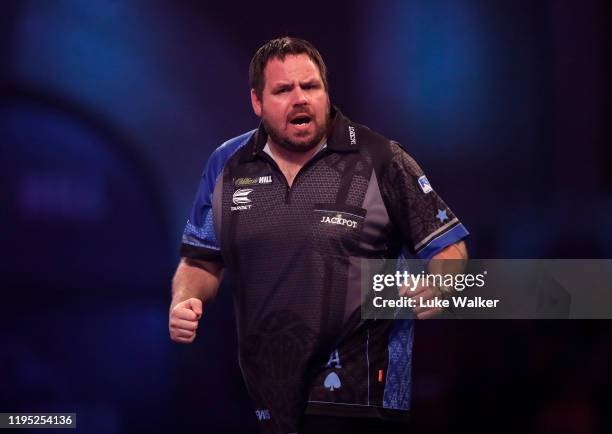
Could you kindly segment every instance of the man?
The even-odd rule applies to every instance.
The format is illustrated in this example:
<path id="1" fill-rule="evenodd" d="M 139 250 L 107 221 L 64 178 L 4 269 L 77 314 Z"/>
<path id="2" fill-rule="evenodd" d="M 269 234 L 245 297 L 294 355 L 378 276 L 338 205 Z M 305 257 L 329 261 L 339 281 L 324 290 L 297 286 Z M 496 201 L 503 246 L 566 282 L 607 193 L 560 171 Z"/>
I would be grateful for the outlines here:
<path id="1" fill-rule="evenodd" d="M 183 237 L 182 258 L 174 278 L 169 328 L 174 342 L 193 343 L 204 305 L 214 298 L 225 267 L 231 272 L 235 283 L 234 297 L 239 343 L 239 363 L 263 433 L 351 432 L 392 432 L 408 413 L 410 401 L 410 375 L 413 320 L 361 320 L 359 270 L 360 258 L 398 257 L 402 248 L 418 258 L 467 258 L 462 239 L 469 233 L 434 191 L 416 163 L 401 146 L 348 119 L 330 104 L 325 64 L 318 51 L 307 41 L 287 37 L 270 41 L 258 50 L 250 64 L 251 104 L 261 123 L 259 128 L 223 143 L 209 158 Z M 419 318 L 431 317 L 440 310 L 415 310 Z M 427 299 L 435 295 L 428 289 L 421 289 L 420 295 Z"/>

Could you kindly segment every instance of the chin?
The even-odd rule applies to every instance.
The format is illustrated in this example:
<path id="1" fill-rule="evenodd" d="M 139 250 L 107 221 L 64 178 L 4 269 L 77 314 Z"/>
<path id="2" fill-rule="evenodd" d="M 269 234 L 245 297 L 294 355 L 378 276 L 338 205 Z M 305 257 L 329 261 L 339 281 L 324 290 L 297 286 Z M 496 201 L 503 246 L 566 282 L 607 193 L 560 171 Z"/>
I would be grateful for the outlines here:
<path id="1" fill-rule="evenodd" d="M 299 135 L 293 138 L 292 139 L 293 142 L 300 145 L 306 145 L 315 139 L 314 135 L 310 133 L 306 134 L 308 135 Z"/>
<path id="2" fill-rule="evenodd" d="M 309 134 L 305 136 L 303 135 L 291 137 L 288 138 L 290 142 L 294 144 L 296 146 L 302 147 L 306 147 L 313 141 L 314 137 L 312 134 Z"/>
<path id="3" fill-rule="evenodd" d="M 314 148 L 317 144 L 315 141 L 313 144 L 312 140 L 291 140 L 289 141 L 285 141 L 282 145 L 284 148 L 294 152 L 306 152 Z"/>

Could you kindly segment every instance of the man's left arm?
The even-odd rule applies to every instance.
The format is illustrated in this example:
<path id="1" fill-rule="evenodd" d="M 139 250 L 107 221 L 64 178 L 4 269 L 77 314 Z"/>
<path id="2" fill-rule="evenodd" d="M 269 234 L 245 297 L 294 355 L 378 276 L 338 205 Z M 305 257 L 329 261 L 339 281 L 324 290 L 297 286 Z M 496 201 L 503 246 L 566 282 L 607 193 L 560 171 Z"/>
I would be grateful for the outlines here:
<path id="1" fill-rule="evenodd" d="M 463 240 L 448 246 L 433 256 L 428 264 L 427 268 L 428 274 L 435 275 L 459 274 L 464 271 L 467 265 L 468 256 L 467 249 Z M 421 298 L 423 301 L 448 296 L 453 289 L 421 285 L 413 291 L 403 294 L 413 298 Z M 434 306 L 420 307 L 421 303 L 417 303 L 417 307 L 412 309 L 418 319 L 428 319 L 436 316 L 443 312 L 443 308 L 439 306 Z M 428 305 L 427 302 L 422 304 Z"/>
<path id="2" fill-rule="evenodd" d="M 434 275 L 457 274 L 463 272 L 467 264 L 468 253 L 463 239 L 470 234 L 453 212 L 434 189 L 420 167 L 402 146 L 395 142 L 391 142 L 392 157 L 381 180 L 381 191 L 392 221 L 399 231 L 405 250 L 405 257 L 422 259 L 427 262 L 427 272 Z M 452 288 L 436 287 L 429 288 L 420 286 L 409 291 L 405 287 L 400 289 L 400 296 L 417 297 L 416 306 L 413 310 L 419 319 L 430 318 L 441 312 L 442 307 L 420 307 L 431 303 L 419 303 L 417 298 L 430 299 L 437 296 L 440 300 L 450 295 Z"/>

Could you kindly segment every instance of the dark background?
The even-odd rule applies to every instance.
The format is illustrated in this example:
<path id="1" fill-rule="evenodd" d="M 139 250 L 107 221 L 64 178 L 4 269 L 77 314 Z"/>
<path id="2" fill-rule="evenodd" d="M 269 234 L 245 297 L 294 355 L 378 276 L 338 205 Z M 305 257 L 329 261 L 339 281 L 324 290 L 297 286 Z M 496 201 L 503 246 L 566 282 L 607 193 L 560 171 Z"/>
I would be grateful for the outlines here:
<path id="1" fill-rule="evenodd" d="M 218 2 L 48 1 L 4 1 L 0 6 L 0 310 L 0 412 L 78 412 L 78 433 L 251 433 L 256 425 L 238 369 L 230 289 L 224 286 L 215 305 L 206 311 L 196 344 L 181 347 L 170 342 L 166 328 L 171 276 L 178 260 L 180 236 L 205 161 L 215 146 L 258 125 L 248 98 L 247 68 L 253 52 L 268 39 L 288 34 L 308 39 L 320 49 L 328 65 L 332 100 L 347 116 L 405 144 L 441 194 L 472 233 L 468 245 L 472 258 L 612 258 L 612 127 L 610 121 L 611 2 L 603 1 L 330 1 L 251 3 Z M 456 432 L 610 433 L 612 327 L 607 321 L 431 321 L 416 325 L 413 410 L 415 427 L 426 433 Z"/>

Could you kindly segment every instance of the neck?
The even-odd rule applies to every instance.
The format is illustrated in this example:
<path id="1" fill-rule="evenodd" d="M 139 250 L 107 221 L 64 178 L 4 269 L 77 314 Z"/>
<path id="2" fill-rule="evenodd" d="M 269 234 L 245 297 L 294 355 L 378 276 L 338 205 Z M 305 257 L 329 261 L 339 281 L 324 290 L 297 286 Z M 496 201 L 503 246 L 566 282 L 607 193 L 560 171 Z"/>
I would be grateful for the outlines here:
<path id="1" fill-rule="evenodd" d="M 275 160 L 280 163 L 280 162 L 291 165 L 302 166 L 314 156 L 319 150 L 326 139 L 325 137 L 315 146 L 306 152 L 297 152 L 288 150 L 280 146 L 271 140 L 268 140 L 268 144 Z"/>

